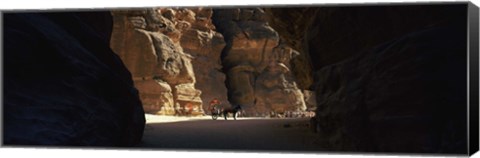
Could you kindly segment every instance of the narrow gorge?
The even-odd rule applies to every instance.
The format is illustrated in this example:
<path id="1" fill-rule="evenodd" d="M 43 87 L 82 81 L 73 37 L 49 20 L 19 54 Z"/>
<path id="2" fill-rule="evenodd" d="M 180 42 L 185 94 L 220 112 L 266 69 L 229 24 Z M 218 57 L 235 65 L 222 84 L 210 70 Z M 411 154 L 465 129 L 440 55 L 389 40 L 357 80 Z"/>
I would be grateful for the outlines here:
<path id="1" fill-rule="evenodd" d="M 158 8 L 134 11 L 114 11 L 115 23 L 112 46 L 132 71 L 144 105 L 148 112 L 163 114 L 175 114 L 171 111 L 179 102 L 180 109 L 187 109 L 186 104 L 193 104 L 199 113 L 205 112 L 211 99 L 218 98 L 228 106 L 242 105 L 244 116 L 270 116 L 274 114 L 285 114 L 289 111 L 315 110 L 316 116 L 312 118 L 310 123 L 313 129 L 325 138 L 325 148 L 334 150 L 389 151 L 431 152 L 437 151 L 452 152 L 465 149 L 466 136 L 459 133 L 466 133 L 465 118 L 461 115 L 467 112 L 465 108 L 454 106 L 465 104 L 466 90 L 462 88 L 466 81 L 463 69 L 466 49 L 466 25 L 463 5 L 420 5 L 412 6 L 319 7 L 293 8 Z M 124 29 L 128 25 L 142 36 L 130 36 Z M 157 94 L 153 94 L 155 86 L 160 89 Z M 167 101 L 158 101 L 158 95 Z M 150 69 L 136 70 L 145 67 Z"/>
<path id="2" fill-rule="evenodd" d="M 197 146 L 208 148 L 259 150 L 288 150 L 291 144 L 296 144 L 289 149 L 302 150 L 304 146 L 310 151 L 338 151 L 463 154 L 467 152 L 467 66 L 467 3 L 446 4 L 338 6 L 252 7 L 187 7 L 116 9 L 102 11 L 35 13 L 7 13 L 3 14 L 4 48 L 4 144 L 14 145 L 166 147 L 179 148 Z M 240 105 L 243 120 L 197 120 L 178 123 L 146 123 L 149 116 L 180 118 L 200 118 L 210 115 L 210 102 L 216 97 L 224 108 Z M 230 143 L 218 144 L 208 142 L 210 138 Z M 163 142 L 180 142 L 178 147 Z M 292 113 L 299 114 L 292 118 Z"/>

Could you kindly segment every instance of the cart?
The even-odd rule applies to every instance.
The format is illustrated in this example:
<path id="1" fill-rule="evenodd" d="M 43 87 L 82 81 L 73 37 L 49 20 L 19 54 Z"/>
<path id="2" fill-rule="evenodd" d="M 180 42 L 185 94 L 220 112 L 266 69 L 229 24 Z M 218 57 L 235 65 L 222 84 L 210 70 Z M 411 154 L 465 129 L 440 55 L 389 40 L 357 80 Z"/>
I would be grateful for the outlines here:
<path id="1" fill-rule="evenodd" d="M 210 109 L 211 115 L 213 120 L 215 120 L 220 116 L 222 116 L 222 109 L 218 106 L 220 105 L 214 105 L 213 108 Z"/>

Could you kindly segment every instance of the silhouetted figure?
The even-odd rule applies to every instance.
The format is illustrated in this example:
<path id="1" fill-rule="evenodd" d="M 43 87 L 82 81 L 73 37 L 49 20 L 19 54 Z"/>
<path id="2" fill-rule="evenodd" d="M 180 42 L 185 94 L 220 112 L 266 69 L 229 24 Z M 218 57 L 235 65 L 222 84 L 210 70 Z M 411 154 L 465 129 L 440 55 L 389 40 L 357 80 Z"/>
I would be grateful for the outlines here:
<path id="1" fill-rule="evenodd" d="M 215 98 L 211 100 L 209 104 L 209 110 L 211 114 L 213 120 L 216 120 L 218 116 L 220 116 L 222 114 L 222 110 L 223 110 L 221 106 L 220 107 L 221 102 L 216 98 Z"/>
<path id="2" fill-rule="evenodd" d="M 228 113 L 232 113 L 233 115 L 234 120 L 236 120 L 236 119 L 238 115 L 240 110 L 242 109 L 240 105 L 236 105 L 236 106 L 231 108 L 227 108 L 223 110 L 224 119 L 227 120 Z"/>
<path id="3" fill-rule="evenodd" d="M 190 117 L 192 115 L 194 107 L 192 103 L 188 103 L 185 105 L 185 109 L 186 115 L 187 113 Z"/>
<path id="4" fill-rule="evenodd" d="M 217 98 L 214 98 L 214 99 L 210 101 L 209 105 L 209 109 L 213 114 L 213 111 L 220 109 L 220 107 L 219 107 L 221 103 Z"/>
<path id="5" fill-rule="evenodd" d="M 184 111 L 183 113 L 184 110 L 180 105 L 178 102 L 175 104 L 175 114 L 176 116 L 180 116 L 184 115 Z"/>

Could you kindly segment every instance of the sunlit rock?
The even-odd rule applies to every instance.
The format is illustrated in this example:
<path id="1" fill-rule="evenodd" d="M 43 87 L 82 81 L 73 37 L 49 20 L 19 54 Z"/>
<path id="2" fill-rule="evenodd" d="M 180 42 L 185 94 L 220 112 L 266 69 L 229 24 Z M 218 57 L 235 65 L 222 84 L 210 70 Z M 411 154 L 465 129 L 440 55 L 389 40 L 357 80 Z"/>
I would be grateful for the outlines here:
<path id="1" fill-rule="evenodd" d="M 222 52 L 222 61 L 223 69 L 227 75 L 227 81 L 228 95 L 230 103 L 236 105 L 242 105 L 246 116 L 263 116 L 273 112 L 283 113 L 287 111 L 301 111 L 306 109 L 303 94 L 296 85 L 295 80 L 290 71 L 290 62 L 298 53 L 289 47 L 280 43 L 278 34 L 267 22 L 265 13 L 262 9 L 256 8 L 244 8 L 240 9 L 214 9 L 214 22 L 220 33 L 222 33 L 226 41 L 226 45 Z"/>
<path id="2" fill-rule="evenodd" d="M 111 12 L 114 17 L 114 27 L 112 35 L 111 46 L 114 51 L 121 57 L 132 74 L 136 85 L 138 86 L 144 107 L 148 113 L 166 114 L 170 115 L 175 114 L 174 104 L 179 103 L 182 109 L 185 105 L 190 104 L 197 106 L 197 113 L 202 113 L 201 103 L 201 99 L 197 97 L 183 98 L 180 103 L 177 96 L 196 96 L 199 91 L 195 89 L 195 76 L 191 62 L 192 56 L 183 52 L 180 42 L 182 32 L 176 28 L 181 26 L 186 30 L 190 24 L 178 24 L 174 21 L 169 20 L 179 17 L 183 17 L 187 22 L 193 20 L 190 12 L 156 9 L 135 10 L 127 11 L 123 10 Z M 183 84 L 190 84 L 189 91 L 185 91 L 177 90 L 177 87 Z M 162 16 L 162 11 L 166 16 Z"/>

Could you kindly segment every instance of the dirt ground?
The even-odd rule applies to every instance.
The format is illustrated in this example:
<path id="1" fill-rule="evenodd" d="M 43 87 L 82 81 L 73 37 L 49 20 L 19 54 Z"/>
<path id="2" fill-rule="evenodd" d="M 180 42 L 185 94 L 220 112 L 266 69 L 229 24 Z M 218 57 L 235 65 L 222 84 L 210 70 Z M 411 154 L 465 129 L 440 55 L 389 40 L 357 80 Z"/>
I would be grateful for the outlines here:
<path id="1" fill-rule="evenodd" d="M 236 120 L 230 119 L 225 121 L 222 117 L 217 120 L 212 120 L 209 116 L 195 117 L 184 117 L 164 116 L 146 115 L 147 123 L 142 141 L 141 148 L 161 149 L 168 150 L 204 150 L 213 151 L 218 150 L 241 151 L 276 151 L 289 152 L 322 151 L 317 135 L 309 130 L 308 118 L 289 119 L 251 118 L 240 118 Z"/>

